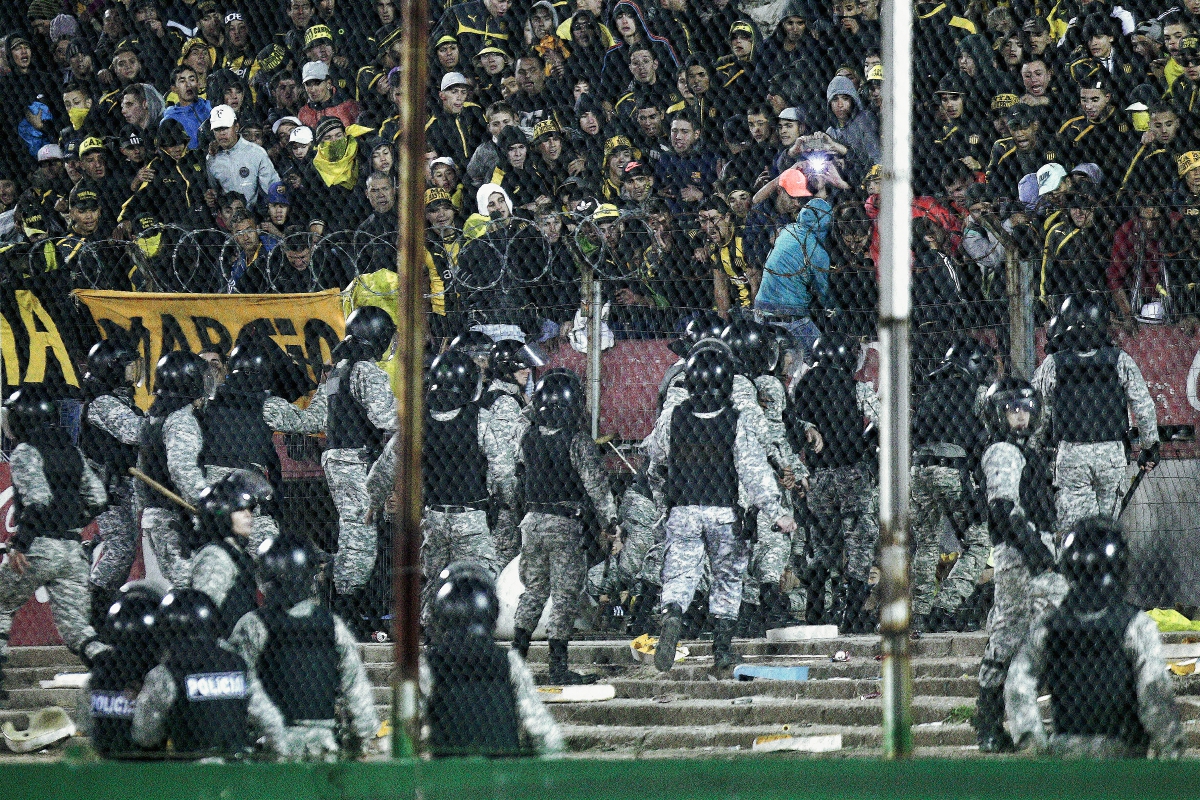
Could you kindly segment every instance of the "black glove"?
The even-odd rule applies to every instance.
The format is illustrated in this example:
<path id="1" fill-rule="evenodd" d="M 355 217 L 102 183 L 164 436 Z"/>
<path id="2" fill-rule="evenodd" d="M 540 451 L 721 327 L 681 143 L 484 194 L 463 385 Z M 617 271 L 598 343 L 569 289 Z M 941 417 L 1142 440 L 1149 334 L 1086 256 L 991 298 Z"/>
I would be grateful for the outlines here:
<path id="1" fill-rule="evenodd" d="M 1160 442 L 1156 442 L 1148 448 L 1142 448 L 1138 458 L 1138 464 L 1140 468 L 1148 470 L 1153 468 L 1159 461 Z"/>
<path id="2" fill-rule="evenodd" d="M 1054 566 L 1054 558 L 1050 551 L 1043 542 L 1037 528 L 1025 518 L 1023 511 L 1014 510 L 1010 516 L 1013 543 L 1021 553 L 1031 574 L 1036 575 L 1052 570 Z"/>

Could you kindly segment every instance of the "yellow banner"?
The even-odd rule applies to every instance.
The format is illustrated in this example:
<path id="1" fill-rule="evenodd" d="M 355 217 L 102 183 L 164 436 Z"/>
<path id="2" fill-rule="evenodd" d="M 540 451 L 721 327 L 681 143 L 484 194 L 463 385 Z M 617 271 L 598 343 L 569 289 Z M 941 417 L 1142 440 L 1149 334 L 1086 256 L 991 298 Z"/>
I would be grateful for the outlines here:
<path id="1" fill-rule="evenodd" d="M 254 295 L 157 294 L 91 290 L 77 290 L 73 295 L 85 304 L 106 338 L 119 329 L 139 341 L 152 380 L 153 367 L 163 354 L 176 350 L 199 352 L 214 350 L 227 355 L 246 328 L 261 329 L 298 361 L 307 366 L 313 380 L 320 381 L 322 365 L 329 363 L 331 350 L 344 336 L 344 319 L 339 292 L 334 290 L 308 294 Z M 138 390 L 138 403 L 148 408 L 152 385 L 149 379 Z"/>

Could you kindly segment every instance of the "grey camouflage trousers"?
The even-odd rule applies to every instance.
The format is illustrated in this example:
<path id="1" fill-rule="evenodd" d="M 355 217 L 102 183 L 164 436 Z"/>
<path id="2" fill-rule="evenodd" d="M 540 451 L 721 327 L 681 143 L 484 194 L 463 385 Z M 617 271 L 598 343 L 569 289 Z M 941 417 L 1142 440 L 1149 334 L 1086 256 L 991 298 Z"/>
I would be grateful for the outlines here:
<path id="1" fill-rule="evenodd" d="M 7 654 L 9 637 L 15 612 L 32 596 L 39 586 L 44 586 L 49 594 L 51 612 L 57 629 L 67 647 L 77 654 L 85 642 L 97 635 L 89 623 L 90 605 L 88 587 L 88 566 L 79 539 L 34 538 L 25 555 L 29 566 L 23 574 L 17 574 L 10 561 L 0 568 L 0 636 L 2 640 L 0 652 Z"/>
<path id="2" fill-rule="evenodd" d="M 496 562 L 500 571 L 504 567 L 520 554 L 521 546 L 521 537 L 517 512 L 510 509 L 501 508 L 498 512 L 495 526 L 491 532 L 493 538 Z"/>
<path id="3" fill-rule="evenodd" d="M 987 625 L 989 636 L 978 677 L 979 686 L 988 690 L 1003 686 L 1009 664 L 1028 635 L 1034 622 L 1045 609 L 1061 604 L 1068 588 L 1065 579 L 1056 572 L 1049 571 L 1036 576 L 1032 576 L 1019 549 L 1006 543 L 995 546 L 993 555 L 995 594 L 994 604 L 988 616 Z"/>
<path id="4" fill-rule="evenodd" d="M 621 551 L 610 563 L 607 583 L 603 579 L 603 563 L 589 571 L 589 593 L 613 596 L 622 591 L 632 591 L 639 580 L 645 580 L 642 576 L 649 552 L 656 542 L 656 527 L 659 515 L 657 507 L 653 500 L 631 489 L 622 494 L 618 510 L 618 522 L 621 527 L 624 538 Z M 651 583 L 657 584 L 660 578 L 656 573 Z"/>
<path id="5" fill-rule="evenodd" d="M 1077 520 L 1091 516 L 1100 516 L 1116 518 L 1124 492 L 1126 460 L 1123 442 L 1079 443 L 1061 442 L 1058 448 L 1055 465 L 1056 509 L 1060 530 L 1068 530 Z"/>
<path id="6" fill-rule="evenodd" d="M 704 558 L 707 553 L 712 573 L 709 595 L 709 611 L 714 618 L 736 619 L 742 600 L 742 576 L 748 562 L 748 543 L 743 537 L 735 535 L 733 529 L 735 514 L 731 507 L 691 506 L 673 507 L 666 523 L 666 549 L 663 566 L 661 603 L 663 607 L 673 604 L 686 611 L 691 602 L 704 567 Z"/>
<path id="7" fill-rule="evenodd" d="M 136 558 L 138 541 L 141 531 L 138 522 L 138 510 L 135 505 L 136 495 L 132 478 L 123 478 L 118 481 L 109 493 L 110 504 L 108 509 L 96 518 L 99 531 L 98 538 L 103 544 L 102 552 L 90 570 L 89 580 L 93 585 L 106 589 L 115 590 L 125 583 Z"/>
<path id="8" fill-rule="evenodd" d="M 152 507 L 143 511 L 141 523 L 142 531 L 149 541 L 156 557 L 163 577 L 175 588 L 182 589 L 190 586 L 191 570 L 191 560 L 183 555 L 182 527 L 183 521 L 181 513 L 173 509 Z"/>
<path id="9" fill-rule="evenodd" d="M 437 578 L 441 571 L 452 563 L 459 561 L 470 561 L 483 565 L 494 577 L 497 573 L 497 562 L 493 539 L 487 525 L 487 516 L 484 510 L 475 510 L 459 513 L 449 513 L 426 508 L 421 523 L 422 543 L 421 548 L 422 570 L 425 579 L 422 590 L 422 617 L 427 617 L 434 594 L 437 589 Z"/>
<path id="10" fill-rule="evenodd" d="M 580 597 L 585 585 L 587 567 L 582 523 L 579 519 L 531 511 L 521 521 L 522 544 L 521 559 L 521 578 L 525 588 L 518 601 L 514 626 L 531 632 L 536 628 L 548 600 L 553 598 L 553 605 L 547 627 L 548 639 L 569 640 L 579 611 Z"/>
<path id="11" fill-rule="evenodd" d="M 839 468 L 816 470 L 811 474 L 808 496 L 809 509 L 818 519 L 827 536 L 839 534 L 844 544 L 845 561 L 844 574 L 865 583 L 868 579 L 879 534 L 878 518 L 872 512 L 872 496 L 877 490 L 867 465 L 855 464 Z"/>
<path id="12" fill-rule="evenodd" d="M 912 523 L 916 545 L 912 566 L 912 613 L 928 615 L 935 604 L 946 612 L 954 612 L 974 592 L 976 582 L 985 567 L 991 546 L 986 524 L 969 522 L 967 504 L 969 498 L 964 490 L 962 474 L 957 468 L 934 466 L 913 466 L 911 483 L 912 499 Z M 962 551 L 934 599 L 936 572 L 940 557 L 939 543 L 944 520 L 948 517 L 966 521 Z"/>
<path id="13" fill-rule="evenodd" d="M 365 522 L 370 504 L 366 489 L 366 480 L 371 465 L 360 461 L 354 456 L 347 458 L 342 450 L 329 450 L 322 454 L 322 465 L 326 474 L 328 487 L 338 512 L 338 550 L 334 559 L 334 585 L 337 592 L 343 595 L 349 594 L 365 585 L 370 577 L 377 557 L 378 533 L 375 525 Z"/>

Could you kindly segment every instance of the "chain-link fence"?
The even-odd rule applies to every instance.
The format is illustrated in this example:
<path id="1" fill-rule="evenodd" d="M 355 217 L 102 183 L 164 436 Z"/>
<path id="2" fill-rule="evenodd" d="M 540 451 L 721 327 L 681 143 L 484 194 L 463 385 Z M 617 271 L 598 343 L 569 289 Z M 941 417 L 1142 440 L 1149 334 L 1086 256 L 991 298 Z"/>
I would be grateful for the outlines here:
<path id="1" fill-rule="evenodd" d="M 75 4 L 35 0 L 0 8 L 0 355 L 4 387 L 4 562 L 0 573 L 5 702 L 30 720 L 4 732 L 10 749 L 31 753 L 82 730 L 105 756 L 328 759 L 386 752 L 392 696 L 393 566 L 398 508 L 396 333 L 400 281 L 417 274 L 426 315 L 422 467 L 420 737 L 433 755 L 667 751 L 692 756 L 715 748 L 876 751 L 880 744 L 878 390 L 882 98 L 887 89 L 876 0 L 542 0 L 430 3 L 424 175 L 399 175 L 405 23 L 393 1 L 225 0 Z M 1094 755 L 1177 755 L 1191 711 L 1200 597 L 1195 503 L 1196 333 L 1200 311 L 1200 151 L 1193 109 L 1200 80 L 1199 7 L 1062 2 L 920 2 L 914 7 L 910 537 L 916 745 L 943 756 L 1027 746 Z M 398 265 L 398 188 L 424 183 L 424 261 Z"/>

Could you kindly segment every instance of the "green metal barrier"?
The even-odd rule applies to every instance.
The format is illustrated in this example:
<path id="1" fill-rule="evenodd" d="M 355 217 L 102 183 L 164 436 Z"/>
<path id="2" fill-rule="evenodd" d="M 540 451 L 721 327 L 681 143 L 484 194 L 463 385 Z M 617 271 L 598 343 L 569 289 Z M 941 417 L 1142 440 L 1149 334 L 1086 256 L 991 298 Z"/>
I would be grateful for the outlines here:
<path id="1" fill-rule="evenodd" d="M 1191 798 L 1200 784 L 1200 762 L 1041 762 L 1019 758 L 960 761 L 937 760 L 892 762 L 858 759 L 737 758 L 704 760 L 600 761 L 596 760 L 524 761 L 449 760 L 307 765 L 236 764 L 220 765 L 103 762 L 8 765 L 0 768 L 0 797 L 76 800 L 185 800 L 306 800 L 310 798 L 408 798 L 460 800 L 524 798 L 552 800 L 678 800 L 796 798 L 1168 798 Z"/>

